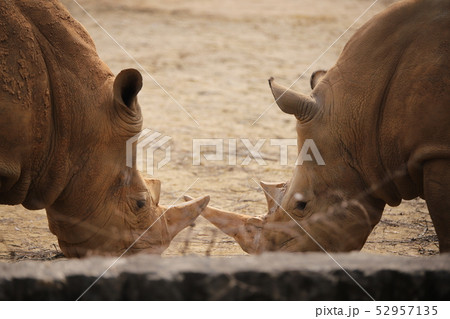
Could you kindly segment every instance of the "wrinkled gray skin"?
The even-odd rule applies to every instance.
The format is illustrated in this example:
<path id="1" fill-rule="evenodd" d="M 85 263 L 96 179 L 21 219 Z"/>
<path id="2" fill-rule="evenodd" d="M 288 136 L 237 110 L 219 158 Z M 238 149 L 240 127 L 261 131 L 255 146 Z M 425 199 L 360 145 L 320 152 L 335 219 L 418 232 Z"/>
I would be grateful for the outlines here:
<path id="1" fill-rule="evenodd" d="M 307 161 L 295 167 L 293 178 L 287 183 L 261 183 L 268 201 L 268 213 L 258 217 L 246 216 L 209 207 L 201 214 L 237 241 L 246 252 L 255 253 L 266 251 L 348 251 L 361 249 L 371 231 L 379 221 L 386 204 L 393 206 L 399 205 L 402 199 L 411 199 L 419 196 L 426 200 L 438 237 L 441 252 L 450 252 L 450 1 L 418 0 L 396 3 L 361 27 L 346 45 L 335 66 L 329 70 L 316 72 L 311 79 L 312 92 L 307 96 L 284 88 L 270 80 L 271 89 L 279 107 L 285 112 L 296 116 L 299 151 L 306 139 L 313 139 L 327 165 L 321 166 L 314 161 Z"/>
<path id="2" fill-rule="evenodd" d="M 84 28 L 56 1 L 46 0 L 0 1 L 0 204 L 16 205 L 21 204 L 29 209 L 46 209 L 50 229 L 57 237 L 63 253 L 68 257 L 80 257 L 90 254 L 119 255 L 126 252 L 161 253 L 179 231 L 193 223 L 210 199 L 206 196 L 174 207 L 159 206 L 160 182 L 156 180 L 145 180 L 137 170 L 126 166 L 126 141 L 141 131 L 143 117 L 136 97 L 142 86 L 142 75 L 134 69 L 123 70 L 115 77 L 97 55 L 94 44 Z"/>

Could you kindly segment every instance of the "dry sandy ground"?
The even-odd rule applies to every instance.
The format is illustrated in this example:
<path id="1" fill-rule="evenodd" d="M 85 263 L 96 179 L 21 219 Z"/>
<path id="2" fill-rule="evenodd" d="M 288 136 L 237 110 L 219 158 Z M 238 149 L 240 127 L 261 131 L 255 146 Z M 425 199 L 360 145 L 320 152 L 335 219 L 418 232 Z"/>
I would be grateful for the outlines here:
<path id="1" fill-rule="evenodd" d="M 266 213 L 265 199 L 256 181 L 287 181 L 291 176 L 295 159 L 295 147 L 289 147 L 289 162 L 287 166 L 280 164 L 278 147 L 269 145 L 269 138 L 295 138 L 294 118 L 283 113 L 275 106 L 267 82 L 268 77 L 275 76 L 278 82 L 287 86 L 304 74 L 292 88 L 307 93 L 309 89 L 309 75 L 316 69 L 329 67 L 333 65 L 346 42 L 358 27 L 394 1 L 380 0 L 372 7 L 338 40 L 342 33 L 372 4 L 372 0 L 228 0 L 170 0 L 166 1 L 138 0 L 117 1 L 109 0 L 77 0 L 104 29 L 100 28 L 73 0 L 63 0 L 69 10 L 87 29 L 95 41 L 99 54 L 115 73 L 124 68 L 135 67 L 144 74 L 144 88 L 139 97 L 145 119 L 144 126 L 170 136 L 171 162 L 154 173 L 162 182 L 162 203 L 170 204 L 186 191 L 193 196 L 209 194 L 213 205 L 229 210 L 254 215 Z M 395 208 L 387 207 L 380 223 L 374 230 L 363 250 L 371 253 L 407 255 L 428 255 L 437 253 L 437 239 L 424 202 L 418 199 L 406 202 Z M 44 211 L 27 211 L 21 207 L 1 206 L 0 211 L 0 259 L 4 261 L 50 257 L 54 257 L 58 251 L 56 238 L 49 232 Z M 245 254 L 233 240 L 218 231 L 200 216 L 195 226 L 180 233 L 164 256 L 184 254 L 227 256 Z M 229 139 L 237 139 L 237 166 L 228 165 L 228 156 L 222 161 L 203 161 L 200 166 L 192 166 L 192 138 L 224 138 L 224 150 L 228 149 Z M 257 165 L 254 160 L 247 165 L 240 165 L 248 154 L 240 138 L 247 138 L 254 144 L 260 139 L 267 139 L 262 149 L 266 165 Z M 153 78 L 169 93 L 170 97 L 155 83 Z"/>

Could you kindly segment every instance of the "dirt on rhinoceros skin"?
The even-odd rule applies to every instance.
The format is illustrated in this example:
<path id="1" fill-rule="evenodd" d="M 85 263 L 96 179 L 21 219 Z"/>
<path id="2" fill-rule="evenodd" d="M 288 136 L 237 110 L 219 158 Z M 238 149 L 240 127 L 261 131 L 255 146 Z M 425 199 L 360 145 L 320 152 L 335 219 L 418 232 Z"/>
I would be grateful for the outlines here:
<path id="1" fill-rule="evenodd" d="M 276 75 L 280 82 L 291 83 L 306 71 L 293 88 L 299 91 L 308 91 L 309 77 L 314 70 L 328 68 L 334 64 L 343 47 L 356 28 L 394 1 L 379 1 L 310 68 L 312 64 L 374 1 L 343 0 L 338 3 L 330 0 L 280 1 L 271 0 L 247 1 L 196 0 L 187 2 L 179 0 L 169 2 L 130 0 L 125 4 L 107 0 L 79 2 L 125 50 L 127 54 L 73 1 L 63 0 L 71 14 L 83 24 L 93 38 L 100 56 L 110 67 L 115 74 L 127 67 L 140 68 L 128 55 L 132 56 L 171 94 L 171 98 L 149 77 L 144 75 L 144 87 L 139 96 L 144 118 L 144 126 L 171 137 L 171 161 L 153 174 L 163 182 L 162 197 L 167 205 L 180 198 L 192 183 L 196 181 L 186 193 L 193 197 L 210 194 L 212 206 L 250 215 L 264 214 L 267 210 L 264 195 L 257 184 L 260 180 L 277 182 L 286 181 L 291 177 L 297 151 L 293 145 L 288 148 L 288 165 L 280 165 L 280 147 L 271 145 L 269 139 L 296 138 L 295 120 L 285 116 L 274 104 L 267 82 L 268 77 Z M 362 251 L 373 253 L 417 256 L 438 254 L 437 238 L 424 201 L 415 198 L 394 208 L 387 207 L 380 222 L 369 237 Z M 28 259 L 46 260 L 61 257 L 55 236 L 49 232 L 45 211 L 28 211 L 20 206 L 0 206 L 0 259 L 7 262 Z M 225 235 L 200 216 L 194 226 L 181 232 L 162 255 L 171 256 L 187 254 L 221 256 L 245 255 L 234 239 Z M 200 165 L 192 165 L 192 138 L 221 138 L 225 152 L 231 144 L 236 143 L 236 165 L 231 165 L 227 152 L 221 161 L 209 161 L 202 157 Z M 250 153 L 241 139 L 248 139 L 253 146 L 261 139 L 266 139 L 260 150 L 265 165 L 260 165 L 253 159 L 246 165 L 241 164 Z M 154 153 L 157 158 L 164 159 L 164 151 Z"/>

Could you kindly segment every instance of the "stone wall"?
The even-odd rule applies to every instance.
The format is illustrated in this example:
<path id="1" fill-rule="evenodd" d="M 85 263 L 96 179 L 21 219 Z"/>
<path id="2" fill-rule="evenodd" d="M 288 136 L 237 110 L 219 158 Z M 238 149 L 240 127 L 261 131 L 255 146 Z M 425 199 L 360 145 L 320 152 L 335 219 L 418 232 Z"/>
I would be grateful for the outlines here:
<path id="1" fill-rule="evenodd" d="M 111 267 L 116 259 L 95 257 L 81 260 L 63 260 L 47 262 L 38 262 L 30 261 L 0 264 L 0 300 L 75 300 L 82 295 L 81 300 L 371 300 L 371 296 L 376 300 L 450 300 L 450 254 L 425 258 L 369 255 L 360 253 L 342 254 L 333 254 L 334 260 L 322 253 L 309 253 L 307 254 L 267 254 L 260 256 L 247 256 L 227 258 L 187 257 L 162 258 L 154 256 L 134 256 L 120 259 Z M 85 293 L 86 289 L 108 268 L 110 269 Z"/>

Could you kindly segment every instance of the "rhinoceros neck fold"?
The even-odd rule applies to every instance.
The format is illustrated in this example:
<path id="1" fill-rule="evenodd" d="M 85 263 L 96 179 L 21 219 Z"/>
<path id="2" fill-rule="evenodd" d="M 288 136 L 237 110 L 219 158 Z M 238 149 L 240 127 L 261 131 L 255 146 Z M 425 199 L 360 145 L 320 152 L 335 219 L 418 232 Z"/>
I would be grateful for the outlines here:
<path id="1" fill-rule="evenodd" d="M 97 209 L 96 205 L 88 205 L 84 202 L 79 204 L 78 206 L 73 203 L 61 202 L 57 202 L 52 206 L 46 209 L 49 222 L 49 227 L 53 234 L 57 236 L 59 240 L 69 245 L 78 245 L 80 246 L 87 245 L 91 242 L 95 241 L 97 246 L 101 246 L 101 241 L 107 241 L 112 233 L 119 237 L 121 235 L 118 233 L 120 224 L 117 224 L 117 231 L 111 231 L 110 226 L 114 224 L 114 219 L 118 217 L 113 212 L 107 211 L 101 211 Z"/>
<path id="2" fill-rule="evenodd" d="M 45 69 L 38 72 L 46 74 L 48 88 L 39 94 L 48 96 L 50 108 L 45 114 L 41 114 L 38 109 L 33 110 L 36 126 L 46 127 L 45 139 L 37 148 L 40 152 L 30 155 L 35 157 L 30 168 L 32 172 L 32 180 L 28 194 L 23 204 L 28 208 L 34 209 L 47 207 L 53 203 L 79 168 L 83 166 L 83 156 L 93 146 L 88 144 L 91 137 L 100 135 L 92 121 L 109 92 L 108 85 L 113 76 L 108 67 L 101 61 L 96 52 L 94 44 L 85 29 L 56 1 L 32 1 L 16 2 L 22 16 L 28 23 L 26 29 L 35 44 L 33 52 L 27 53 L 33 56 L 40 55 Z M 81 136 L 86 137 L 81 140 Z"/>

